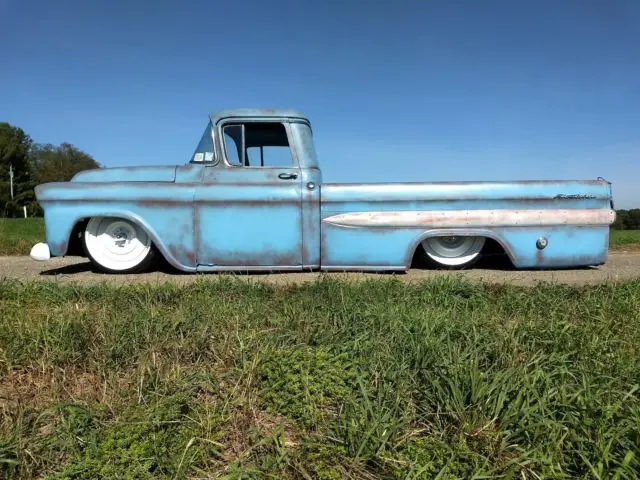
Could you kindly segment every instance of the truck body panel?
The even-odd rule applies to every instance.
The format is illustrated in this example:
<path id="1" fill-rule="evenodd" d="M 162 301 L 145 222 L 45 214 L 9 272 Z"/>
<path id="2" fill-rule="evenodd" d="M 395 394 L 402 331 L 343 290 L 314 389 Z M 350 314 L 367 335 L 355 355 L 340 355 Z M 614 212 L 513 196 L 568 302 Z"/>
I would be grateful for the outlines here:
<path id="1" fill-rule="evenodd" d="M 336 184 L 323 182 L 308 120 L 298 112 L 277 110 L 236 110 L 213 115 L 190 163 L 175 167 L 126 167 L 79 172 L 70 182 L 39 184 L 35 194 L 45 213 L 47 244 L 53 257 L 66 255 L 76 226 L 93 217 L 121 218 L 140 226 L 171 265 L 184 271 L 341 269 L 407 270 L 424 240 L 433 237 L 481 237 L 497 241 L 516 268 L 556 268 L 603 264 L 607 260 L 609 227 L 614 220 L 610 183 L 603 180 L 567 181 L 389 183 Z M 289 147 L 292 163 L 279 166 L 265 166 L 264 149 Z M 244 149 L 230 150 L 231 135 Z M 234 154 L 242 164 L 232 165 Z"/>

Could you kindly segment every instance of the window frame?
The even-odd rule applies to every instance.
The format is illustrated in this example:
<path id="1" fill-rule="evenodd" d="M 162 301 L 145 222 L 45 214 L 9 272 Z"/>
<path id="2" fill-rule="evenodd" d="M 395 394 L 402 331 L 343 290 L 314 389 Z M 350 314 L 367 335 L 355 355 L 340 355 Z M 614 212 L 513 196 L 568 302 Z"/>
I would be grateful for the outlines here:
<path id="1" fill-rule="evenodd" d="M 289 124 L 285 119 L 273 119 L 269 118 L 261 119 L 230 118 L 218 123 L 219 133 L 218 138 L 221 139 L 221 148 L 222 164 L 228 168 L 269 169 L 277 170 L 288 169 L 300 169 L 297 154 L 294 146 L 292 142 L 292 136 Z M 291 166 L 261 166 L 245 165 L 246 161 L 245 140 L 245 124 L 249 123 L 277 123 L 282 125 L 285 130 L 288 146 L 292 161 Z M 234 165 L 229 163 L 227 155 L 227 146 L 224 137 L 224 128 L 228 126 L 236 126 L 238 125 L 242 126 L 242 165 Z"/>

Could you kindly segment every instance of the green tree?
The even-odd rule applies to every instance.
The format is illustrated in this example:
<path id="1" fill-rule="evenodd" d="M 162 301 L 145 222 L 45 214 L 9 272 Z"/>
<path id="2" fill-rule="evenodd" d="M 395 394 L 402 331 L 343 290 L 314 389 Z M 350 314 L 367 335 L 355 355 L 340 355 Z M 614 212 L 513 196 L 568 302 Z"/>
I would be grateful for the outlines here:
<path id="1" fill-rule="evenodd" d="M 0 122 L 0 216 L 17 216 L 21 208 L 21 203 L 33 188 L 32 181 L 30 176 L 29 155 L 32 145 L 32 139 L 21 129 L 4 122 Z M 14 174 L 13 183 L 14 198 L 11 199 L 10 182 L 10 165 Z"/>
<path id="2" fill-rule="evenodd" d="M 630 209 L 624 221 L 625 229 L 630 230 L 635 230 L 640 229 L 640 211 L 639 207 L 634 209 Z"/>
<path id="3" fill-rule="evenodd" d="M 30 153 L 30 160 L 32 176 L 36 184 L 51 182 L 58 182 L 69 181 L 77 173 L 83 170 L 101 168 L 100 164 L 90 155 L 77 148 L 73 145 L 68 143 L 63 143 L 59 146 L 48 144 L 43 145 L 37 144 L 32 147 Z"/>
<path id="4" fill-rule="evenodd" d="M 623 209 L 620 209 L 616 210 L 616 218 L 614 223 L 612 224 L 611 228 L 615 230 L 623 230 L 627 227 L 625 227 L 625 222 L 629 214 L 628 210 Z"/>

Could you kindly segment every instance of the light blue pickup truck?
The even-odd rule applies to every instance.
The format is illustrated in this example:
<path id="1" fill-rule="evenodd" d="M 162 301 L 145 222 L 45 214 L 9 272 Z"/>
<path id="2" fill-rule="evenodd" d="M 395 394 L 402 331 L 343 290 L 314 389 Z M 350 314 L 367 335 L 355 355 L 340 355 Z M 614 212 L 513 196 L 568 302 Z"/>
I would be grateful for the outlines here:
<path id="1" fill-rule="evenodd" d="M 468 268 L 489 250 L 504 252 L 516 268 L 560 268 L 603 264 L 607 260 L 609 225 L 615 220 L 610 183 L 601 179 L 585 181 L 559 181 L 342 184 L 323 183 L 309 120 L 299 112 L 279 109 L 237 109 L 211 115 L 195 151 L 184 165 L 111 168 L 80 172 L 69 182 L 38 185 L 35 194 L 45 213 L 46 243 L 35 244 L 30 255 L 37 260 L 48 260 L 51 256 L 86 255 L 101 271 L 125 273 L 145 270 L 159 254 L 181 271 L 314 270 L 407 270 L 417 258 L 443 268 Z"/>

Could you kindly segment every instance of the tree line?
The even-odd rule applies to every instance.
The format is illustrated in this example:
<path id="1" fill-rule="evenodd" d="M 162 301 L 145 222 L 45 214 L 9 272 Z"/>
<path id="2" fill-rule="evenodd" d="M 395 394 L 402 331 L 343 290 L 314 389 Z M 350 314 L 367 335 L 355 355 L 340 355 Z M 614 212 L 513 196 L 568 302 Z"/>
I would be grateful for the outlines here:
<path id="1" fill-rule="evenodd" d="M 612 224 L 612 229 L 619 230 L 640 230 L 640 208 L 637 208 L 628 210 L 624 209 L 620 209 L 616 210 L 616 219 L 613 225 Z"/>
<path id="2" fill-rule="evenodd" d="M 23 216 L 23 207 L 27 206 L 27 215 L 32 216 L 40 216 L 42 212 L 35 199 L 34 187 L 39 184 L 49 182 L 68 181 L 79 171 L 90 169 L 101 168 L 100 164 L 90 155 L 69 143 L 64 143 L 57 145 L 35 143 L 27 133 L 22 129 L 5 122 L 0 122 L 0 216 L 7 217 L 14 217 Z M 13 174 L 13 196 L 11 190 L 11 170 Z"/>

